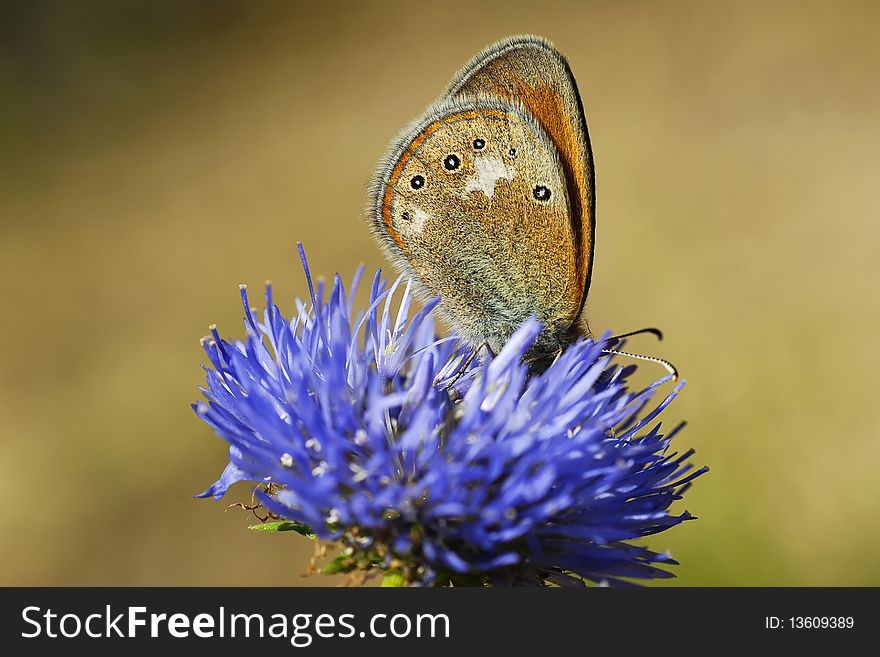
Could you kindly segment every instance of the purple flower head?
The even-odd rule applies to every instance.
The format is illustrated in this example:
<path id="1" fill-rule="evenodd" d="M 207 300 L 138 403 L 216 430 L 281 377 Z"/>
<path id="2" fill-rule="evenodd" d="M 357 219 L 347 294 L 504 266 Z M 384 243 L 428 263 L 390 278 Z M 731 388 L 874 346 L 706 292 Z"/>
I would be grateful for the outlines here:
<path id="1" fill-rule="evenodd" d="M 619 584 L 631 579 L 672 576 L 657 565 L 676 563 L 670 557 L 629 543 L 693 518 L 686 512 L 671 514 L 668 508 L 705 469 L 693 470 L 687 461 L 693 451 L 671 452 L 670 441 L 681 425 L 664 435 L 655 419 L 681 389 L 680 383 L 659 404 L 651 400 L 668 376 L 639 391 L 629 391 L 626 381 L 636 367 L 612 365 L 599 340 L 582 339 L 565 349 L 543 373 L 531 373 L 521 359 L 542 329 L 536 321 L 526 321 L 497 355 L 467 360 L 473 348 L 455 338 L 438 339 L 434 325 L 435 299 L 413 314 L 410 288 L 399 279 L 389 287 L 376 272 L 367 309 L 355 312 L 352 301 L 363 270 L 358 271 L 348 293 L 338 275 L 328 295 L 322 285 L 314 287 L 303 255 L 310 292 L 310 302 L 297 302 L 297 315 L 288 320 L 274 304 L 271 285 L 266 287 L 266 306 L 261 318 L 252 310 L 243 286 L 246 340 L 224 341 L 214 327 L 203 343 L 211 363 L 203 393 L 207 400 L 192 407 L 229 445 L 229 465 L 203 496 L 222 497 L 233 483 L 244 480 L 273 486 L 260 491 L 261 501 L 271 513 L 309 527 L 319 538 L 342 542 L 348 566 L 401 571 L 410 583 L 579 584 L 585 581 Z"/>

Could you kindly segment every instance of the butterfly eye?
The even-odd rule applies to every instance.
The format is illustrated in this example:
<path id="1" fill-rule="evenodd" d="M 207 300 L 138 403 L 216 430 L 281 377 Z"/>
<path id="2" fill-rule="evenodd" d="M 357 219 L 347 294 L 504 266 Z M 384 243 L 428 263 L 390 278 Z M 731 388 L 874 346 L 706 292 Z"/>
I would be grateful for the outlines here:
<path id="1" fill-rule="evenodd" d="M 473 141 L 473 148 L 476 150 L 482 150 L 485 146 L 485 140 L 480 138 L 478 138 Z"/>
<path id="2" fill-rule="evenodd" d="M 423 187 L 425 183 L 425 178 L 421 175 L 416 175 L 411 178 L 410 182 L 410 186 L 414 189 L 419 189 Z"/>
<path id="3" fill-rule="evenodd" d="M 548 187 L 541 185 L 537 185 L 534 187 L 533 194 L 535 199 L 541 201 L 548 201 L 551 196 L 551 191 Z"/>
<path id="4" fill-rule="evenodd" d="M 460 165 L 460 159 L 454 154 L 449 154 L 444 160 L 443 164 L 446 169 L 450 171 L 456 170 Z"/>

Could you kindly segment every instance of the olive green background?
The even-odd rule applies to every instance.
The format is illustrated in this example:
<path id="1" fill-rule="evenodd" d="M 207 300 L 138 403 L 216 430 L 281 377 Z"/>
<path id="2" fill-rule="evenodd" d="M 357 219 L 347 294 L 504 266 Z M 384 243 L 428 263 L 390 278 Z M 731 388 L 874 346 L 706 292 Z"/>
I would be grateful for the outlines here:
<path id="1" fill-rule="evenodd" d="M 387 141 L 441 91 L 458 67 L 482 47 L 509 34 L 532 32 L 552 39 L 569 58 L 584 99 L 597 163 L 597 251 L 589 306 L 595 330 L 662 326 L 667 341 L 633 340 L 630 348 L 671 358 L 689 382 L 666 419 L 690 421 L 677 446 L 698 448 L 694 462 L 712 467 L 678 506 L 701 517 L 652 541 L 682 561 L 675 585 L 879 585 L 880 415 L 877 408 L 878 269 L 880 149 L 880 5 L 868 2 L 409 2 L 291 3 L 176 2 L 5 4 L 0 22 L 0 494 L 0 584 L 327 584 L 299 577 L 312 546 L 304 538 L 248 533 L 249 515 L 193 498 L 220 474 L 226 447 L 189 410 L 203 376 L 199 339 L 213 321 L 227 337 L 243 335 L 237 285 L 274 280 L 278 302 L 288 314 L 306 289 L 294 254 L 297 239 L 306 243 L 314 272 L 350 276 L 357 264 L 385 266 L 361 217 L 367 182 Z M 241 486 L 227 501 L 245 501 L 249 490 Z"/>

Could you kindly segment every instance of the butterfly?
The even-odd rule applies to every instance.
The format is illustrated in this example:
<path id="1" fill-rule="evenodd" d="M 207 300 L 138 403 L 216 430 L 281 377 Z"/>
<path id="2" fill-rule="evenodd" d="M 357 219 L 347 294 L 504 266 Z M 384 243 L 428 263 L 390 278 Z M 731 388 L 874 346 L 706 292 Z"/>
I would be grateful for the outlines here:
<path id="1" fill-rule="evenodd" d="M 369 222 L 388 259 L 413 280 L 422 297 L 441 296 L 440 316 L 475 347 L 485 345 L 496 354 L 515 330 L 532 315 L 544 326 L 528 355 L 536 360 L 558 351 L 579 337 L 591 337 L 585 309 L 590 286 L 595 244 L 595 175 L 589 135 L 582 101 L 568 61 L 544 38 L 526 35 L 503 39 L 477 54 L 456 74 L 444 93 L 392 141 L 375 174 L 370 189 Z"/>

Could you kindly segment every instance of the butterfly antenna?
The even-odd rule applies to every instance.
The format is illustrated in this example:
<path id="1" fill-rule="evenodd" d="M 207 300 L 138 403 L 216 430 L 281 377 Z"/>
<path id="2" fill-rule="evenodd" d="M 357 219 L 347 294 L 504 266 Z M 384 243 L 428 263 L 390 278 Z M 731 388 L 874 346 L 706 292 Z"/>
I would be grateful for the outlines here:
<path id="1" fill-rule="evenodd" d="M 662 331 L 654 327 L 648 327 L 622 334 L 609 337 L 606 341 L 613 344 L 617 344 L 622 339 L 633 336 L 643 334 L 650 334 L 655 336 L 658 340 L 663 341 L 663 335 Z"/>
<path id="2" fill-rule="evenodd" d="M 669 361 L 656 357 L 647 356 L 611 349 L 603 349 L 602 353 L 618 355 L 638 360 L 652 362 L 662 365 L 672 376 L 672 380 L 677 381 L 679 377 L 678 369 Z"/>

